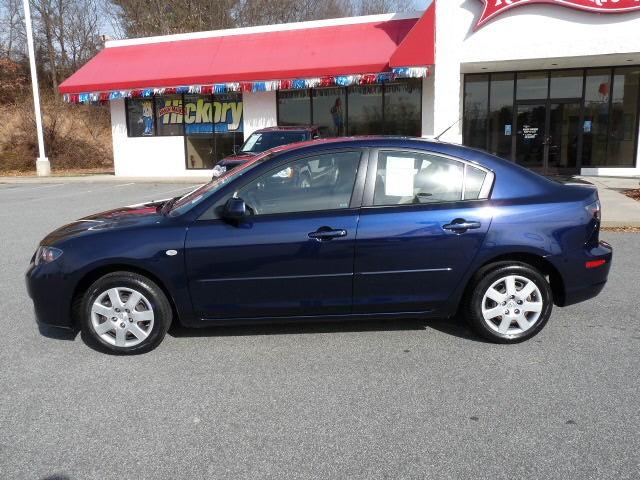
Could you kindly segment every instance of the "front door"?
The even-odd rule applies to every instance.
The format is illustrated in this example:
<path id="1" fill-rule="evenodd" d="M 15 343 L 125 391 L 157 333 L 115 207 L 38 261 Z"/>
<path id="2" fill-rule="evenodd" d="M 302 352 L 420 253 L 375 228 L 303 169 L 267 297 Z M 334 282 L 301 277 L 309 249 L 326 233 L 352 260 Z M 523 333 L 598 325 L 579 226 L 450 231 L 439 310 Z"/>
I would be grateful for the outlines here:
<path id="1" fill-rule="evenodd" d="M 346 314 L 351 312 L 354 251 L 360 199 L 352 198 L 355 180 L 360 170 L 361 154 L 359 150 L 316 155 L 296 160 L 247 183 L 233 194 L 244 200 L 252 215 L 237 224 L 218 219 L 197 221 L 188 230 L 186 241 L 186 265 L 193 307 L 201 319 L 252 318 Z M 325 175 L 309 175 L 310 169 L 324 169 Z"/>
<path id="2" fill-rule="evenodd" d="M 546 144 L 546 101 L 538 103 L 526 103 L 517 105 L 516 132 L 516 162 L 523 167 L 539 171 L 543 171 L 545 166 Z"/>
<path id="3" fill-rule="evenodd" d="M 445 305 L 472 262 L 481 246 L 492 219 L 487 204 L 482 198 L 487 196 L 491 173 L 448 157 L 424 152 L 396 150 L 380 152 L 371 160 L 364 201 L 358 228 L 354 278 L 354 313 L 417 312 L 432 310 Z"/>
<path id="4" fill-rule="evenodd" d="M 517 103 L 516 116 L 515 159 L 518 164 L 522 166 L 544 174 L 570 174 L 577 173 L 577 168 L 580 116 L 580 101 L 575 99 L 553 100 L 548 102 L 544 100 Z"/>

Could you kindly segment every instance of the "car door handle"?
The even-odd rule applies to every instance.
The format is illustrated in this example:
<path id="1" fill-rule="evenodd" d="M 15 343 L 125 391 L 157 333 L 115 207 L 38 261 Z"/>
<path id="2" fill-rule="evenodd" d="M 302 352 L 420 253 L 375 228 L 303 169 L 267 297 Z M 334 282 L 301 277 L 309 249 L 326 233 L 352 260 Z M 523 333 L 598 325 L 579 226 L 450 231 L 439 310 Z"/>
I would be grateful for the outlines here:
<path id="1" fill-rule="evenodd" d="M 452 231 L 458 233 L 463 233 L 470 229 L 479 229 L 481 226 L 481 222 L 467 221 L 463 219 L 454 219 L 451 223 L 443 225 L 443 229 Z"/>
<path id="2" fill-rule="evenodd" d="M 317 231 L 309 233 L 308 236 L 309 238 L 314 239 L 318 241 L 330 240 L 335 238 L 344 237 L 347 235 L 347 231 L 343 229 L 333 229 L 330 227 L 320 227 Z"/>

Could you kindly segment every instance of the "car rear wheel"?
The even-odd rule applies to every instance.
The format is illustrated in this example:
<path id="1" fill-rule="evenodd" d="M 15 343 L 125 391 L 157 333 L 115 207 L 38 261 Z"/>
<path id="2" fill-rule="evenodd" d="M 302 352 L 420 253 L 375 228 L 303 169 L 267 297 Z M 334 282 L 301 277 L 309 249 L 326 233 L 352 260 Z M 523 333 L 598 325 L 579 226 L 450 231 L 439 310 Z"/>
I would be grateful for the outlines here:
<path id="1" fill-rule="evenodd" d="M 466 300 L 465 316 L 469 324 L 478 334 L 491 341 L 499 343 L 516 343 L 532 337 L 542 329 L 550 317 L 553 302 L 551 288 L 545 276 L 530 265 L 512 262 L 505 262 L 490 266 L 482 270 L 475 276 L 470 294 Z"/>
<path id="2" fill-rule="evenodd" d="M 79 313 L 82 331 L 93 344 L 103 350 L 121 354 L 134 354 L 147 352 L 155 348 L 163 339 L 171 323 L 172 317 L 172 309 L 166 296 L 158 285 L 144 276 L 130 272 L 114 272 L 100 278 L 92 284 L 82 297 Z"/>

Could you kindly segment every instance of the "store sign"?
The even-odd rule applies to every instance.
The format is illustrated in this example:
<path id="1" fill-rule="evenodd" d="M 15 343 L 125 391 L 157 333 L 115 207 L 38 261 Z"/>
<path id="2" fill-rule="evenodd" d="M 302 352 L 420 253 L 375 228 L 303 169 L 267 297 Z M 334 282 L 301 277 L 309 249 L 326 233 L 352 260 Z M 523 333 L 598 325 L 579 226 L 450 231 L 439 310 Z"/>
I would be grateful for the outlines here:
<path id="1" fill-rule="evenodd" d="M 526 5 L 539 4 L 551 4 L 596 13 L 623 13 L 638 10 L 640 10 L 640 0 L 479 0 L 485 3 L 483 12 L 475 27 L 476 29 L 482 26 L 490 20 L 498 16 L 504 12 L 513 8 Z"/>
<path id="2" fill-rule="evenodd" d="M 225 101 L 210 101 L 200 98 L 192 101 L 186 101 L 183 106 L 181 99 L 166 99 L 164 105 L 158 109 L 158 115 L 161 123 L 166 125 L 177 124 L 184 122 L 186 134 L 236 132 L 242 132 L 243 102 L 235 100 Z"/>

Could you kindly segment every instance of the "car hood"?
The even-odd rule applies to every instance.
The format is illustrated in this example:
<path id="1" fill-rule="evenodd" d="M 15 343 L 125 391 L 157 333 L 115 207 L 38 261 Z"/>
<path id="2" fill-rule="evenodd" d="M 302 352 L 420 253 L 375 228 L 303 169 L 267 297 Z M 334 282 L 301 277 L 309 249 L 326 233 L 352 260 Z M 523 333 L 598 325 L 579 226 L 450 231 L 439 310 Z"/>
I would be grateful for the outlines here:
<path id="1" fill-rule="evenodd" d="M 164 215 L 160 212 L 160 208 L 167 200 L 163 200 L 143 204 L 128 206 L 106 211 L 88 216 L 63 226 L 52 232 L 44 238 L 41 244 L 46 245 L 53 245 L 62 241 L 75 237 L 102 231 L 109 229 L 123 228 L 127 228 L 155 223 L 164 218 Z"/>

